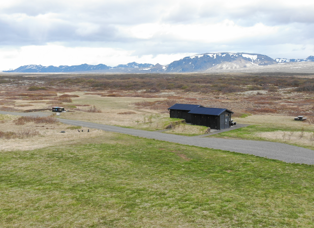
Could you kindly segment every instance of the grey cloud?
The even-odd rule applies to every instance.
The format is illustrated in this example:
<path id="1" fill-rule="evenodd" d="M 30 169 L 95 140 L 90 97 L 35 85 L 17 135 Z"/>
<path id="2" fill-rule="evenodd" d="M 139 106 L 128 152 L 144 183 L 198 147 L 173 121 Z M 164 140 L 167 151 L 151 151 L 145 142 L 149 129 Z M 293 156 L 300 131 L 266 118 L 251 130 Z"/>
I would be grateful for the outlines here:
<path id="1" fill-rule="evenodd" d="M 24 14 L 30 16 L 36 16 L 51 13 L 58 13 L 62 12 L 64 7 L 61 3 L 62 2 L 54 1 L 47 1 L 34 0 L 30 1 L 27 1 L 21 2 L 17 5 L 13 5 L 7 8 L 0 9 L 0 13 L 3 14 Z"/>
<path id="2" fill-rule="evenodd" d="M 314 6 L 310 7 L 305 7 L 301 6 L 295 7 L 290 7 L 285 5 L 273 3 L 272 4 L 253 2 L 243 7 L 228 7 L 228 5 L 222 3 L 210 1 L 201 5 L 184 5 L 184 3 L 180 6 L 172 11 L 169 15 L 165 15 L 163 18 L 164 22 L 177 23 L 214 22 L 219 22 L 227 19 L 234 21 L 238 24 L 244 26 L 251 26 L 257 23 L 261 23 L 272 26 L 277 25 L 281 25 L 293 23 L 314 23 Z"/>
<path id="3" fill-rule="evenodd" d="M 300 25 L 296 23 L 291 26 L 282 27 L 278 32 L 270 35 L 243 38 L 230 41 L 228 43 L 220 42 L 214 42 L 210 43 L 202 42 L 185 41 L 184 39 L 180 39 L 167 35 L 158 35 L 149 40 L 135 41 L 132 46 L 137 55 L 158 54 L 190 53 L 218 52 L 221 51 L 233 51 L 254 52 L 266 54 L 271 53 L 277 57 L 276 54 L 280 53 L 278 46 L 283 45 L 289 46 L 290 45 L 306 44 L 310 45 L 314 43 L 314 25 Z"/>
<path id="4" fill-rule="evenodd" d="M 62 42 L 87 41 L 91 42 L 96 41 L 103 41 L 103 42 L 115 40 L 123 40 L 127 39 L 120 34 L 119 34 L 117 29 L 113 26 L 104 24 L 96 25 L 97 28 L 95 32 L 92 31 L 84 35 L 84 27 L 80 29 L 80 24 L 73 23 L 68 21 L 53 20 L 43 23 L 41 21 L 34 18 L 29 18 L 22 20 L 16 20 L 9 18 L 0 18 L 0 30 L 2 34 L 0 37 L 0 45 L 14 45 L 18 46 L 23 45 L 38 45 L 45 44 L 51 42 Z M 82 32 L 78 31 L 82 30 Z"/>
<path id="5" fill-rule="evenodd" d="M 79 0 L 77 4 L 70 4 L 65 1 L 45 1 L 33 0 L 5 9 L 0 9 L 0 45 L 22 46 L 27 45 L 42 45 L 50 42 L 57 42 L 67 46 L 96 46 L 117 48 L 134 51 L 136 55 L 215 52 L 220 51 L 241 51 L 266 53 L 266 50 L 274 53 L 274 47 L 279 44 L 296 44 L 301 43 L 310 44 L 314 42 L 313 37 L 314 29 L 313 25 L 314 19 L 313 9 L 301 7 L 292 8 L 282 5 L 253 4 L 243 7 L 237 7 L 231 8 L 224 4 L 210 1 L 204 4 L 197 4 L 197 0 L 186 5 L 186 1 L 174 3 L 165 0 L 155 1 L 137 0 L 127 1 L 105 1 L 81 5 Z M 262 23 L 266 25 L 280 27 L 279 32 L 273 35 L 264 37 L 246 38 L 239 40 L 234 40 L 226 44 L 221 42 L 207 43 L 188 41 L 169 35 L 157 34 L 149 40 L 132 38 L 126 34 L 120 34 L 119 27 L 147 23 L 164 22 L 170 24 L 185 24 L 219 22 L 228 19 L 242 26 L 251 26 L 257 23 Z M 84 31 L 84 23 L 95 27 L 95 31 Z M 40 20 L 40 16 L 51 14 L 44 22 Z M 25 16 L 22 21 L 15 18 L 19 13 Z"/>
<path id="6" fill-rule="evenodd" d="M 0 11 L 3 14 L 24 14 L 30 16 L 36 16 L 51 13 L 56 14 L 61 19 L 65 19 L 71 21 L 75 20 L 99 23 L 128 24 L 146 23 L 156 21 L 164 11 L 167 2 L 164 0 L 154 2 L 142 0 L 122 1 L 115 1 L 85 2 L 85 4 L 80 4 L 80 1 L 70 4 L 66 1 L 57 0 L 53 1 L 44 1 L 34 0 L 30 2 L 25 1 L 20 4 Z"/>
<path id="7" fill-rule="evenodd" d="M 164 0 L 158 2 L 158 3 L 141 0 L 125 1 L 104 1 L 89 4 L 87 2 L 83 5 L 79 2 L 72 5 L 65 1 L 44 1 L 34 0 L 32 1 L 25 1 L 18 5 L 5 9 L 0 9 L 0 30 L 3 35 L 0 38 L 0 45 L 35 45 L 44 44 L 50 42 L 61 42 L 71 46 L 72 43 L 87 42 L 129 42 L 135 39 L 119 33 L 118 26 L 126 26 L 152 22 L 156 21 L 162 12 Z M 84 23 L 96 28 L 94 32 L 87 33 L 81 26 Z"/>

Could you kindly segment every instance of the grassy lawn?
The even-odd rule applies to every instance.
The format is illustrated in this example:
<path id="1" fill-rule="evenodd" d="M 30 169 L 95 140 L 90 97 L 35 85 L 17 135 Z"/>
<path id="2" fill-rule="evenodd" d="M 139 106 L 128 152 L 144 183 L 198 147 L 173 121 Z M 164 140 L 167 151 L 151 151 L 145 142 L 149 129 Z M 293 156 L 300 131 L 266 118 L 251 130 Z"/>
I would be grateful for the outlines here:
<path id="1" fill-rule="evenodd" d="M 241 139 L 256 140 L 268 141 L 279 142 L 302 147 L 308 148 L 314 150 L 314 131 L 307 129 L 302 128 L 298 129 L 290 127 L 279 127 L 275 125 L 274 126 L 256 125 L 251 125 L 249 126 L 229 131 L 210 136 L 210 137 L 229 138 Z"/>
<path id="2" fill-rule="evenodd" d="M 313 226 L 314 210 L 314 166 L 291 164 L 252 156 L 157 141 L 112 133 L 75 143 L 28 151 L 1 152 L 0 161 L 0 227 L 146 227 L 292 227 L 309 227 Z"/>
<path id="3" fill-rule="evenodd" d="M 238 138 L 243 139 L 258 140 L 262 140 L 264 139 L 260 137 L 255 133 L 266 132 L 275 132 L 280 130 L 283 131 L 299 131 L 302 129 L 286 128 L 282 128 L 275 126 L 271 126 L 255 125 L 252 125 L 245 127 L 229 131 L 223 132 L 212 136 L 215 137 L 223 137 Z"/>

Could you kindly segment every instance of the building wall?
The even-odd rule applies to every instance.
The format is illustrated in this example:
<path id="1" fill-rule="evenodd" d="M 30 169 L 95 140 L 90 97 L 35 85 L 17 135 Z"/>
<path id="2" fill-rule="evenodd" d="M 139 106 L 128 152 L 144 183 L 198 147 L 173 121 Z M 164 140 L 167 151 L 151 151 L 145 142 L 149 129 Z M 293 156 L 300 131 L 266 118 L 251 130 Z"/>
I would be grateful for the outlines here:
<path id="1" fill-rule="evenodd" d="M 213 129 L 219 129 L 220 127 L 219 120 L 219 116 L 212 116 L 206 115 L 192 114 L 191 117 L 191 123 L 195 125 L 198 125 L 205 126 L 209 127 Z"/>
<path id="2" fill-rule="evenodd" d="M 198 125 L 210 127 L 212 129 L 225 129 L 230 127 L 229 121 L 231 120 L 229 113 L 225 112 L 218 116 L 202 115 L 196 114 L 192 114 L 191 117 L 191 123 L 195 125 Z"/>
<path id="3" fill-rule="evenodd" d="M 187 123 L 190 123 L 196 125 L 206 126 L 211 128 L 212 129 L 225 129 L 230 127 L 231 114 L 229 112 L 225 112 L 218 116 L 203 115 L 197 114 L 188 114 L 189 111 L 175 110 L 170 110 L 170 117 L 173 118 L 180 118 L 185 119 Z"/>
<path id="4" fill-rule="evenodd" d="M 231 114 L 229 112 L 225 112 L 221 114 L 220 117 L 220 129 L 223 129 L 230 128 L 230 126 Z"/>
<path id="5" fill-rule="evenodd" d="M 189 111 L 181 110 L 170 110 L 170 118 L 178 118 L 185 119 L 187 123 L 190 123 L 191 121 L 191 114 L 188 114 Z"/>
<path id="6" fill-rule="evenodd" d="M 220 116 L 220 129 L 225 129 L 225 115 L 223 112 Z"/>

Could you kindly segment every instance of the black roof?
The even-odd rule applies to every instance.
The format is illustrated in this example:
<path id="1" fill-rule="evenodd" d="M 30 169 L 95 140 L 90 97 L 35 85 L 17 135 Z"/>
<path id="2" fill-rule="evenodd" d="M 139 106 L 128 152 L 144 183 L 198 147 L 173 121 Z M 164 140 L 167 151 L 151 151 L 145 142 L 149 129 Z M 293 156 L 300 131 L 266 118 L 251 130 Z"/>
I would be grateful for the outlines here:
<path id="1" fill-rule="evenodd" d="M 215 108 L 197 107 L 199 108 L 195 108 L 188 113 L 193 114 L 211 115 L 218 116 L 224 112 L 226 111 L 230 113 L 234 113 L 233 112 L 227 109 Z"/>
<path id="2" fill-rule="evenodd" d="M 199 105 L 187 104 L 176 104 L 167 109 L 170 110 L 180 110 L 191 111 L 191 110 L 199 107 L 203 107 Z"/>

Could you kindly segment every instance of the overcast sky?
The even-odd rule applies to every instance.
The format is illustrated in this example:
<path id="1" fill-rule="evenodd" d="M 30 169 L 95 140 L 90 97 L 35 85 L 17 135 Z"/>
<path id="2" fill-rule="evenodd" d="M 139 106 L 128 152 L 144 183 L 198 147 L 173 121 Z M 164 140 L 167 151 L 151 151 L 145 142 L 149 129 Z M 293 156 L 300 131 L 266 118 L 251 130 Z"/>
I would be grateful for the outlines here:
<path id="1" fill-rule="evenodd" d="M 314 54 L 314 1 L 264 0 L 161 0 L 154 1 L 146 0 L 22 0 L 0 1 L 0 71 L 10 69 L 29 64 L 54 65 L 101 64 L 112 66 L 131 62 L 167 64 L 188 55 L 222 51 L 258 53 L 267 55 L 273 58 L 305 58 Z"/>

